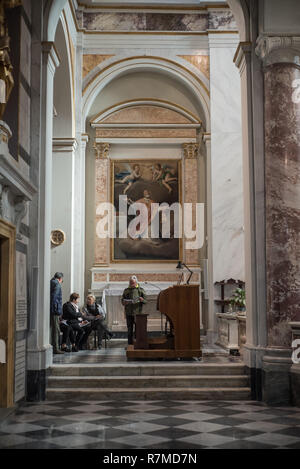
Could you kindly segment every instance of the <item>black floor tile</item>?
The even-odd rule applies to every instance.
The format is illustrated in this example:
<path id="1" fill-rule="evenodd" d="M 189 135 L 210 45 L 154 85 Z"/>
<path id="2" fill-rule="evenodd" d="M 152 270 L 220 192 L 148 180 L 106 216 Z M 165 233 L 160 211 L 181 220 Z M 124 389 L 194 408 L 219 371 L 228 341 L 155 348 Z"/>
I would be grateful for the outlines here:
<path id="1" fill-rule="evenodd" d="M 272 449 L 276 448 L 276 445 L 271 445 L 263 444 L 256 442 L 244 440 L 238 440 L 240 441 L 235 441 L 224 444 L 217 447 L 219 449 Z"/>
<path id="2" fill-rule="evenodd" d="M 192 421 L 187 419 L 169 416 L 163 418 L 153 419 L 152 418 L 151 423 L 159 425 L 165 425 L 170 427 L 174 427 L 191 423 Z"/>

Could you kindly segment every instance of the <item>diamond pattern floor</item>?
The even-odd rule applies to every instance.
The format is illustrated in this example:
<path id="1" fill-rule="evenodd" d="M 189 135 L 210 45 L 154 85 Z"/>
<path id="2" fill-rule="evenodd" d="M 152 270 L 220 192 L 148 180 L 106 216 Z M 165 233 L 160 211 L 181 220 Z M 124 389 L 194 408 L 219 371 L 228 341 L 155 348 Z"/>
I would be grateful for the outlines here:
<path id="1" fill-rule="evenodd" d="M 12 414 L 0 423 L 0 448 L 19 449 L 80 449 L 200 449 L 204 448 L 213 449 L 300 449 L 300 408 L 288 407 L 269 407 L 259 402 L 251 401 L 236 402 L 228 401 L 107 401 L 50 401 L 34 403 L 24 403 Z"/>

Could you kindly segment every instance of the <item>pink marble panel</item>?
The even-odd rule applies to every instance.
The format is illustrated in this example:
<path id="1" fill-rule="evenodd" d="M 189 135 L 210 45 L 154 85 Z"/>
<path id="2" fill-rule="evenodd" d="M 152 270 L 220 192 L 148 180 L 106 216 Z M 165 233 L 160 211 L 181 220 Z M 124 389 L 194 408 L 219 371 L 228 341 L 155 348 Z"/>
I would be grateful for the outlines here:
<path id="1" fill-rule="evenodd" d="M 185 158 L 184 183 L 184 203 L 193 203 L 193 222 L 192 229 L 195 230 L 196 228 L 196 216 L 195 205 L 198 201 L 198 171 L 197 158 Z M 199 253 L 198 249 L 193 250 L 189 249 L 185 249 L 185 258 L 186 264 L 191 265 L 199 265 Z"/>

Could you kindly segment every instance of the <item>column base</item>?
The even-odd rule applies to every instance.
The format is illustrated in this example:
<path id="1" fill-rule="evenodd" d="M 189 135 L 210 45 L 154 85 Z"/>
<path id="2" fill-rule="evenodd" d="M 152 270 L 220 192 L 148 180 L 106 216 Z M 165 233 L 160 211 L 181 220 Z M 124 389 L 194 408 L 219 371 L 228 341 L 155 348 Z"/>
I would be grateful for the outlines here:
<path id="1" fill-rule="evenodd" d="M 43 370 L 27 370 L 26 383 L 27 385 L 26 400 L 30 402 L 40 401 L 44 401 L 46 398 L 46 380 L 47 370 L 43 369 Z"/>
<path id="2" fill-rule="evenodd" d="M 298 364 L 293 364 L 290 370 L 291 391 L 291 400 L 293 405 L 296 406 L 300 407 L 300 365 Z"/>
<path id="3" fill-rule="evenodd" d="M 291 349 L 271 349 L 266 349 L 266 351 L 262 361 L 262 400 L 270 405 L 290 405 L 292 401 L 291 385 L 290 374 L 292 362 L 291 357 L 292 353 Z"/>
<path id="4" fill-rule="evenodd" d="M 46 398 L 46 384 L 47 372 L 52 363 L 53 354 L 52 353 L 52 347 L 53 346 L 49 345 L 41 350 L 28 350 L 27 355 L 27 366 L 28 366 L 26 374 L 26 400 L 31 402 L 38 401 L 44 401 Z"/>

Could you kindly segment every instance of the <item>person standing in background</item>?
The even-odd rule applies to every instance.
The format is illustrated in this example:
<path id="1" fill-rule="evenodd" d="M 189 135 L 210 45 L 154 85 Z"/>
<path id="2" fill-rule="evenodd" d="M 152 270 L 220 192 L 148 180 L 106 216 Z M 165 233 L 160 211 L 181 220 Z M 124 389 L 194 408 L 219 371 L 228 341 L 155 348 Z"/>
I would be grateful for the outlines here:
<path id="1" fill-rule="evenodd" d="M 127 324 L 128 334 L 128 343 L 129 345 L 133 344 L 134 328 L 135 322 L 135 318 L 136 314 L 140 314 L 142 311 L 143 304 L 147 303 L 146 294 L 144 290 L 138 283 L 137 277 L 134 275 L 129 278 L 129 286 L 123 292 L 121 300 L 122 304 L 125 308 L 125 315 Z"/>
<path id="2" fill-rule="evenodd" d="M 60 350 L 59 342 L 60 338 L 60 318 L 62 314 L 62 289 L 61 285 L 63 282 L 63 273 L 57 271 L 54 276 L 50 282 L 50 322 L 51 338 L 51 342 L 53 349 L 53 354 L 63 354 L 64 352 Z"/>

